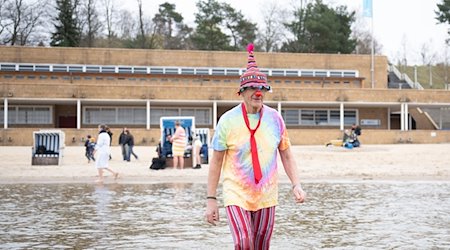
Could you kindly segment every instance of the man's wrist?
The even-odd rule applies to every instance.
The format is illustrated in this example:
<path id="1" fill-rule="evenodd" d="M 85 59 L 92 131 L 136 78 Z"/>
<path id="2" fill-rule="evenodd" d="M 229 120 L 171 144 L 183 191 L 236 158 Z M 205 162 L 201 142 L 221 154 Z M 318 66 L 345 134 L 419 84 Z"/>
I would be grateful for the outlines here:
<path id="1" fill-rule="evenodd" d="M 206 199 L 209 200 L 217 200 L 216 196 L 207 196 Z"/>

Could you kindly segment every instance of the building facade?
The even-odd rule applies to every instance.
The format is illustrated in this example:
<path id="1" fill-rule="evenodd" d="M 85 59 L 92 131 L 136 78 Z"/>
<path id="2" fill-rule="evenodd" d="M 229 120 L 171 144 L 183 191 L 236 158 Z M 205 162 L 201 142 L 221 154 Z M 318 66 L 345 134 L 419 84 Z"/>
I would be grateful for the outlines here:
<path id="1" fill-rule="evenodd" d="M 223 113 L 240 102 L 240 97 L 236 95 L 239 85 L 239 76 L 245 71 L 247 52 L 236 52 L 75 48 L 13 47 L 0 47 L 0 95 L 2 99 L 0 109 L 0 121 L 3 127 L 0 137 L 0 145 L 32 145 L 32 132 L 41 129 L 62 129 L 66 134 L 66 145 L 82 145 L 87 134 L 95 134 L 97 125 L 103 123 L 109 125 L 117 137 L 113 138 L 113 146 L 116 142 L 123 126 L 130 128 L 135 136 L 137 145 L 155 145 L 160 137 L 160 118 L 164 116 L 195 116 L 196 128 L 208 128 L 213 133 L 218 120 Z M 343 130 L 355 123 L 360 125 L 364 131 L 360 141 L 367 144 L 408 142 L 419 143 L 435 143 L 450 142 L 450 134 L 444 129 L 442 115 L 450 106 L 450 92 L 444 90 L 388 89 L 388 62 L 385 56 L 375 56 L 372 72 L 372 59 L 370 55 L 263 53 L 254 52 L 259 69 L 267 74 L 269 83 L 273 88 L 273 92 L 266 95 L 265 103 L 281 112 L 294 144 L 323 144 L 329 140 L 341 137 Z M 430 111 L 439 113 L 438 119 L 431 117 Z"/>

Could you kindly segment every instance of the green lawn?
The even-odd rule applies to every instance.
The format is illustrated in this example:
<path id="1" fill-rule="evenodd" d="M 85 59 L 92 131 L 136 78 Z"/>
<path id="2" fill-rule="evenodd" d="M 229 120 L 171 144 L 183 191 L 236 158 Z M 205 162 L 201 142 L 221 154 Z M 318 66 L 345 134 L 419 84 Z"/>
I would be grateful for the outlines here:
<path id="1" fill-rule="evenodd" d="M 443 64 L 439 64 L 432 67 L 431 71 L 432 73 L 432 85 L 430 85 L 430 70 L 429 66 L 417 66 L 417 79 L 420 84 L 426 89 L 445 89 L 446 82 L 449 83 L 450 79 L 446 81 L 445 78 L 446 72 L 445 66 Z M 400 72 L 405 73 L 409 76 L 410 79 L 414 81 L 414 66 L 409 66 L 405 67 L 396 65 Z M 448 79 L 450 76 L 450 72 L 447 68 Z"/>

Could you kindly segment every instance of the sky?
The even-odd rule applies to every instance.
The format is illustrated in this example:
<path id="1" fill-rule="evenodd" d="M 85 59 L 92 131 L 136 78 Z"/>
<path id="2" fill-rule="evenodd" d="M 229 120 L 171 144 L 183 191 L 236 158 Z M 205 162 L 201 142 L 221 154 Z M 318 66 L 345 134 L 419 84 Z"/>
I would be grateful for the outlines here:
<path id="1" fill-rule="evenodd" d="M 450 36 L 446 33 L 450 26 L 445 24 L 437 24 L 436 16 L 437 4 L 442 2 L 442 0 L 373 0 L 373 18 L 363 17 L 362 13 L 363 5 L 363 0 L 323 0 L 323 2 L 334 7 L 341 5 L 345 5 L 349 11 L 356 11 L 357 18 L 363 23 L 363 28 L 371 32 L 373 27 L 373 33 L 374 37 L 382 46 L 382 54 L 388 57 L 391 62 L 395 63 L 406 55 L 408 65 L 422 64 L 422 58 L 420 54 L 425 44 L 428 56 L 434 55 L 434 62 L 443 62 L 446 57 L 445 40 Z M 257 23 L 262 23 L 261 12 L 267 4 L 275 2 L 288 10 L 292 10 L 295 6 L 299 6 L 300 0 L 224 0 L 220 2 L 227 2 L 234 8 L 241 11 L 247 19 Z M 158 10 L 159 5 L 165 2 L 176 4 L 176 11 L 181 12 L 187 25 L 194 26 L 194 14 L 197 10 L 196 6 L 197 0 L 143 0 L 144 14 L 152 17 Z M 128 6 L 132 5 L 132 1 L 127 1 Z M 450 50 L 449 52 L 447 58 L 450 58 Z"/>

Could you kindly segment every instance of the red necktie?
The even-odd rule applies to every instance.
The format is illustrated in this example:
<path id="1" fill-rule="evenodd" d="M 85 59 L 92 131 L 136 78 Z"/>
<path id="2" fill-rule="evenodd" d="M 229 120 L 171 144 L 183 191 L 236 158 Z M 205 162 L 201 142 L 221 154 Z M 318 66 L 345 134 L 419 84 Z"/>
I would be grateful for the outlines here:
<path id="1" fill-rule="evenodd" d="M 262 174 L 258 156 L 257 146 L 255 138 L 255 134 L 257 129 L 259 128 L 263 113 L 261 108 L 261 110 L 259 120 L 257 125 L 255 129 L 251 129 L 250 127 L 249 120 L 247 116 L 247 113 L 246 108 L 244 103 L 242 103 L 242 111 L 245 123 L 250 133 L 250 140 L 251 152 L 253 168 L 254 172 L 255 182 L 257 185 L 262 178 Z"/>

